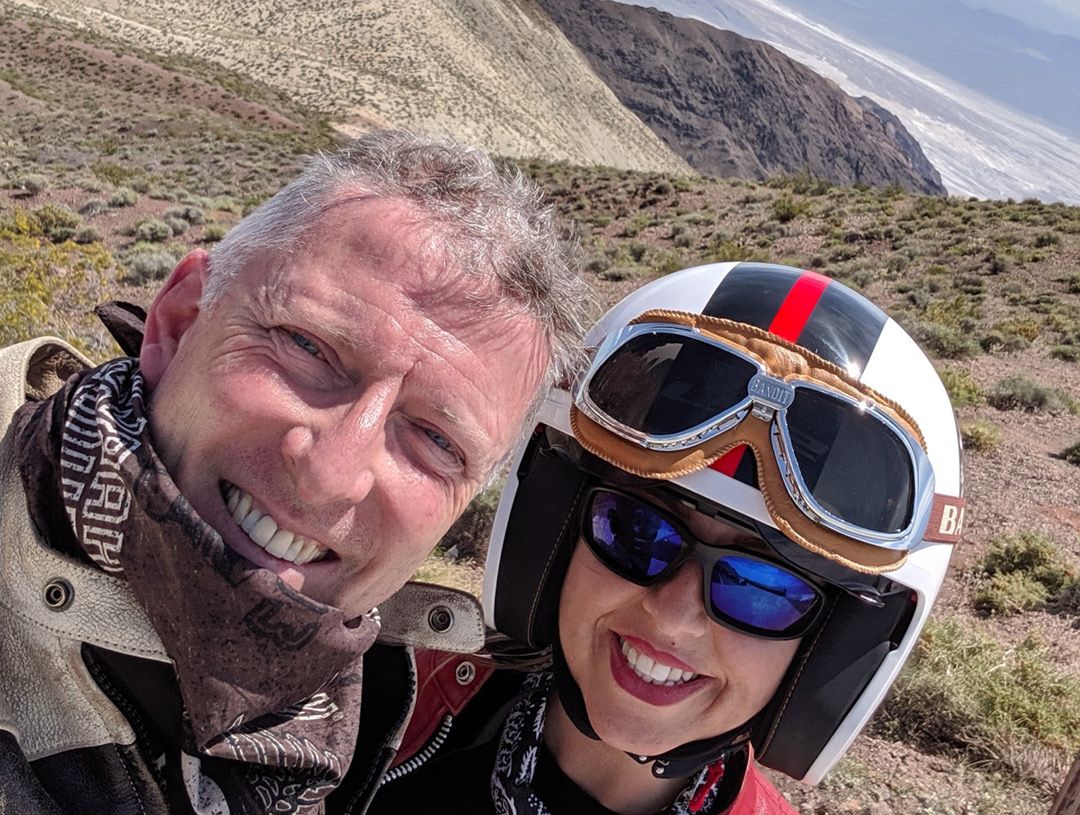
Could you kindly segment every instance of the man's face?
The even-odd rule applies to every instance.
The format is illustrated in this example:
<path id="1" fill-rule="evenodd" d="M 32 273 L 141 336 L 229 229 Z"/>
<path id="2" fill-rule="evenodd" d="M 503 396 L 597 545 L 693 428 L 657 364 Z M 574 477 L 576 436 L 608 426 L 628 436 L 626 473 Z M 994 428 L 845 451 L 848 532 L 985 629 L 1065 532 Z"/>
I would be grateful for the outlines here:
<path id="1" fill-rule="evenodd" d="M 152 426 L 159 454 L 185 497 L 231 548 L 309 596 L 358 616 L 395 592 L 462 511 L 513 441 L 548 360 L 539 326 L 532 318 L 475 305 L 495 298 L 493 286 L 450 266 L 439 248 L 437 231 L 404 202 L 344 197 L 322 214 L 296 252 L 263 255 L 252 260 L 210 308 L 198 310 L 207 261 L 205 253 L 193 253 L 181 263 L 151 307 L 141 365 L 152 391 Z"/>

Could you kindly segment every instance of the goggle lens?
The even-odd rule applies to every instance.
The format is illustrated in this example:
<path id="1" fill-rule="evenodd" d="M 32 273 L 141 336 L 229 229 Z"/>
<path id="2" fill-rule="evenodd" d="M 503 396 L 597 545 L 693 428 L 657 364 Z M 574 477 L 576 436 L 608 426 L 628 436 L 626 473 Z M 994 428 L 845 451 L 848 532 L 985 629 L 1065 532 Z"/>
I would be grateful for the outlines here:
<path id="1" fill-rule="evenodd" d="M 758 370 L 752 363 L 713 345 L 671 334 L 640 334 L 630 339 L 602 364 L 593 375 L 588 386 L 588 397 L 598 409 L 619 423 L 652 436 L 662 436 L 680 433 L 705 423 L 747 398 L 747 385 Z"/>
<path id="2" fill-rule="evenodd" d="M 817 611 L 821 595 L 814 585 L 778 564 L 730 550 L 704 546 L 694 554 L 700 560 L 704 558 L 709 576 L 708 609 L 712 618 L 740 630 L 760 636 L 787 637 L 796 636 L 800 623 L 809 623 Z M 587 544 L 610 569 L 622 577 L 642 585 L 649 585 L 661 580 L 685 559 L 696 542 L 687 539 L 674 522 L 654 507 L 627 495 L 599 488 L 591 494 L 584 517 L 584 536 Z M 710 551 L 720 555 L 714 559 L 709 557 Z"/>
<path id="3" fill-rule="evenodd" d="M 913 512 L 915 479 L 911 456 L 898 436 L 877 419 L 830 395 L 810 388 L 799 388 L 791 406 L 787 408 L 786 425 L 800 474 L 809 492 L 823 509 L 857 527 L 885 533 L 899 533 L 909 526 Z"/>

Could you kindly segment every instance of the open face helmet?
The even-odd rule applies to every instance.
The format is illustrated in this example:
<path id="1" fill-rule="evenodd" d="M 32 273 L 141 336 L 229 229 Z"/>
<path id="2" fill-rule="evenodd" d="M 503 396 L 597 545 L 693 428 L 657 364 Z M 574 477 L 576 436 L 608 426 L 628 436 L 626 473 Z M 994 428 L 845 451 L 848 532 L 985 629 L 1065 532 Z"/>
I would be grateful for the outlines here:
<path id="1" fill-rule="evenodd" d="M 710 264 L 671 274 L 634 292 L 611 309 L 585 337 L 593 360 L 576 382 L 548 393 L 536 432 L 519 450 L 496 514 L 485 572 L 484 605 L 488 625 L 531 647 L 556 645 L 558 600 L 567 565 L 580 533 L 582 506 L 599 484 L 641 486 L 755 532 L 777 557 L 827 594 L 817 625 L 807 633 L 776 695 L 732 740 L 751 739 L 760 762 L 795 778 L 816 784 L 840 758 L 883 699 L 913 646 L 937 595 L 963 524 L 961 449 L 953 409 L 931 362 L 899 326 L 864 297 L 823 275 L 782 266 L 750 262 Z M 716 599 L 710 615 L 721 621 L 732 610 Z M 711 556 L 712 568 L 730 568 L 734 560 Z"/>

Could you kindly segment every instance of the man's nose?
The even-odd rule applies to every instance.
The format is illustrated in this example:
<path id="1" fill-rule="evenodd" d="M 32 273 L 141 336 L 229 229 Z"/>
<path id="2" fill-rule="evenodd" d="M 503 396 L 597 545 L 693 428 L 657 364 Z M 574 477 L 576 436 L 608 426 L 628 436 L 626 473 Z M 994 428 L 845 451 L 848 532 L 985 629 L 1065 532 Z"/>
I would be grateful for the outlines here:
<path id="1" fill-rule="evenodd" d="M 297 497 L 306 504 L 318 506 L 344 502 L 356 505 L 365 499 L 374 485 L 377 473 L 386 451 L 387 420 L 397 397 L 398 384 L 390 380 L 371 384 L 353 403 L 321 409 L 310 408 L 311 414 L 286 433 L 282 443 L 283 455 L 294 479 Z"/>
<path id="2" fill-rule="evenodd" d="M 689 560 L 678 567 L 673 576 L 648 588 L 643 603 L 645 609 L 653 618 L 658 631 L 674 638 L 690 636 L 700 636 L 707 632 L 711 621 L 705 611 L 702 596 L 702 567 L 695 561 Z"/>

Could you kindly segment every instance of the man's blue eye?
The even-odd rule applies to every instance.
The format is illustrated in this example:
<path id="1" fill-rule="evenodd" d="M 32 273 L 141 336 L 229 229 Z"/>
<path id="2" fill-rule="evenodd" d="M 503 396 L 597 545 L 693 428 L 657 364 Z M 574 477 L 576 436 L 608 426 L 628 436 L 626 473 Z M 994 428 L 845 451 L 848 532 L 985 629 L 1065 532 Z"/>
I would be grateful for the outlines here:
<path id="1" fill-rule="evenodd" d="M 425 429 L 425 431 L 434 444 L 435 444 L 442 449 L 452 452 L 454 451 L 453 443 L 444 436 L 436 431 L 429 429 Z"/>
<path id="2" fill-rule="evenodd" d="M 302 334 L 301 334 L 292 331 L 291 336 L 294 341 L 299 347 L 313 356 L 317 356 L 320 352 L 318 346 Z"/>

